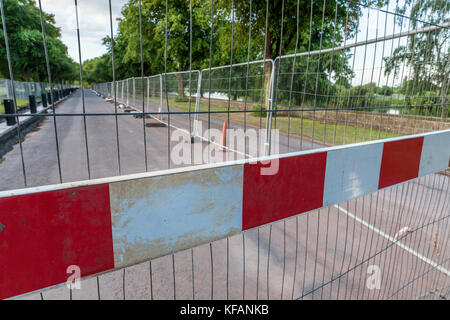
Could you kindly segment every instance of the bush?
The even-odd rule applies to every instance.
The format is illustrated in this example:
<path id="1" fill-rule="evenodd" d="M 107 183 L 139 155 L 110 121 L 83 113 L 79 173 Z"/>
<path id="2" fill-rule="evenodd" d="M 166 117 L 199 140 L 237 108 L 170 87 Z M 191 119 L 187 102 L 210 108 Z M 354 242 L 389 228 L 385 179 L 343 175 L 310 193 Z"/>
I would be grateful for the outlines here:
<path id="1" fill-rule="evenodd" d="M 252 115 L 256 117 L 266 117 L 267 114 L 265 106 L 255 105 L 252 107 L 252 111 L 258 111 L 256 112 L 252 112 Z"/>
<path id="2" fill-rule="evenodd" d="M 174 100 L 176 102 L 189 102 L 189 98 L 187 97 L 182 97 L 176 96 Z"/>

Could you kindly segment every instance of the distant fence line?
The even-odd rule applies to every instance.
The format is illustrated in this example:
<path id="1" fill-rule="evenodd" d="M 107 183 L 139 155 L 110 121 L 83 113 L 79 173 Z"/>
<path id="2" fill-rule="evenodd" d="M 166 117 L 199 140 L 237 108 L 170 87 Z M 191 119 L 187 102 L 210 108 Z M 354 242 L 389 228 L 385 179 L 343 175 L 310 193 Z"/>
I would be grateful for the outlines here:
<path id="1" fill-rule="evenodd" d="M 42 92 L 50 92 L 50 84 L 45 82 L 30 82 L 14 81 L 14 88 L 16 100 L 16 104 L 18 109 L 28 107 L 29 103 L 29 96 L 32 95 L 36 97 L 36 101 L 40 103 Z M 0 103 L 3 103 L 3 99 L 12 99 L 14 98 L 12 82 L 8 79 L 0 79 Z M 53 83 L 53 90 L 61 90 L 73 87 L 73 84 Z M 4 112 L 0 107 L 0 113 Z"/>
<path id="2" fill-rule="evenodd" d="M 250 62 L 251 76 L 246 76 L 246 70 L 240 65 L 218 67 L 211 69 L 185 71 L 142 77 L 136 77 L 93 85 L 92 89 L 124 106 L 136 108 L 144 112 L 149 112 L 151 102 L 159 106 L 159 112 L 172 112 L 181 103 L 189 103 L 194 120 L 194 129 L 192 133 L 196 134 L 196 123 L 202 107 L 208 106 L 208 110 L 215 108 L 223 111 L 230 110 L 239 110 L 244 113 L 261 108 L 261 116 L 265 117 L 265 127 L 272 127 L 272 119 L 278 117 L 309 119 L 322 124 L 349 125 L 388 132 L 400 135 L 413 134 L 450 128 L 450 118 L 442 116 L 444 109 L 448 109 L 448 103 L 441 103 L 440 97 L 428 97 L 427 103 L 418 103 L 421 96 L 414 96 L 417 101 L 412 104 L 410 96 L 405 96 L 401 102 L 388 96 L 382 96 L 382 101 L 375 101 L 376 93 L 369 98 L 357 94 L 336 96 L 330 95 L 326 97 L 327 104 L 313 105 L 306 104 L 299 106 L 282 100 L 277 102 L 277 91 L 284 91 L 274 79 L 278 67 L 273 63 L 272 74 L 268 84 L 264 72 L 264 61 Z M 229 73 L 230 67 L 232 72 L 230 87 L 225 72 Z M 307 92 L 303 95 L 320 96 L 316 93 Z"/>

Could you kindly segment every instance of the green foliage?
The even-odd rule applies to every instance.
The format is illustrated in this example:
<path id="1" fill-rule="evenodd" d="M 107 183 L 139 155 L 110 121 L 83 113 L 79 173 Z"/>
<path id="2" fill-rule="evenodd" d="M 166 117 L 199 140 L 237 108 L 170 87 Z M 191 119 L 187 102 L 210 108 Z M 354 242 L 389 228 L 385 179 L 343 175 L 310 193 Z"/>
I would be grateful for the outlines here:
<path id="1" fill-rule="evenodd" d="M 423 97 L 426 91 L 431 91 L 435 89 L 439 92 L 441 103 L 445 103 L 448 95 L 447 89 L 450 81 L 450 48 L 448 45 L 448 40 L 450 36 L 450 28 L 441 28 L 431 32 L 427 32 L 409 35 L 407 44 L 397 47 L 391 56 L 385 58 L 386 68 L 386 74 L 393 74 L 395 78 L 400 74 L 400 70 L 404 64 L 412 67 L 412 73 L 409 79 L 404 79 L 401 91 L 409 96 Z M 427 27 L 429 25 L 422 25 L 419 21 L 427 21 L 435 25 L 444 25 L 450 21 L 450 7 L 447 0 L 407 0 L 402 4 L 397 4 L 396 10 L 402 14 L 410 10 L 411 22 L 411 29 Z M 442 108 L 442 117 L 448 117 L 447 108 Z M 397 23 L 403 23 L 400 18 Z M 431 102 L 434 99 L 424 99 Z"/>
<path id="2" fill-rule="evenodd" d="M 180 97 L 176 96 L 174 99 L 175 102 L 189 102 L 189 98 L 187 97 Z"/>
<path id="3" fill-rule="evenodd" d="M 377 93 L 384 96 L 391 96 L 393 93 L 393 89 L 390 87 L 386 85 L 383 86 L 377 90 Z"/>
<path id="4" fill-rule="evenodd" d="M 166 12 L 165 1 L 159 0 L 142 1 L 142 8 L 143 60 L 146 74 L 156 74 L 164 71 L 165 52 Z M 181 0 L 175 0 L 169 2 L 167 25 L 168 32 L 167 53 L 167 71 L 182 71 L 189 70 L 189 47 L 190 43 L 189 22 L 190 16 L 189 1 Z M 123 47 L 115 46 L 115 53 L 124 49 L 125 51 L 120 62 L 125 63 L 133 63 L 140 67 L 135 71 L 140 71 L 141 51 L 140 46 L 139 1 L 131 0 L 123 8 L 122 13 L 124 17 L 119 25 L 120 33 L 117 38 L 125 43 Z M 200 68 L 203 62 L 209 55 L 209 22 L 208 3 L 200 0 L 192 0 L 192 69 Z"/>
<path id="5" fill-rule="evenodd" d="M 89 84 L 101 82 L 108 82 L 112 81 L 112 72 L 111 55 L 107 54 L 102 55 L 102 56 L 87 60 L 83 62 L 83 72 L 84 80 Z"/>
<path id="6" fill-rule="evenodd" d="M 34 1 L 24 0 L 3 0 L 5 15 L 11 58 L 13 72 L 16 80 L 31 81 L 47 81 L 47 73 L 42 33 L 41 32 L 40 15 L 39 10 L 34 3 Z M 43 13 L 50 66 L 53 81 L 58 81 L 75 80 L 77 77 L 77 64 L 67 55 L 67 48 L 60 39 L 60 30 L 55 25 L 54 15 Z M 4 35 L 2 29 L 0 33 L 0 75 L 7 78 L 9 75 Z"/>
<path id="7" fill-rule="evenodd" d="M 344 37 L 350 37 L 355 34 L 357 19 L 361 12 L 359 5 L 343 0 L 328 0 L 324 8 L 322 3 L 313 3 L 312 35 L 309 35 L 310 28 L 311 0 L 300 0 L 297 9 L 297 1 L 285 1 L 282 36 L 280 30 L 282 0 L 271 1 L 259 0 L 252 1 L 252 17 L 249 16 L 250 10 L 248 1 L 234 0 L 234 20 L 230 0 L 218 0 L 213 3 L 213 16 L 211 20 L 210 1 L 192 0 L 192 26 L 190 26 L 190 0 L 174 0 L 169 3 L 167 22 L 167 53 L 165 49 L 166 21 L 166 8 L 164 0 L 143 0 L 142 5 L 142 35 L 144 71 L 146 75 L 156 74 L 164 72 L 164 64 L 167 57 L 167 71 L 185 71 L 191 69 L 201 69 L 209 67 L 254 60 L 264 58 L 273 59 L 279 55 L 331 47 L 341 43 Z M 119 31 L 114 40 L 114 49 L 117 78 L 121 79 L 133 76 L 140 76 L 141 68 L 141 45 L 138 0 L 130 0 L 122 9 L 123 18 L 119 24 Z M 334 80 L 341 78 L 344 84 L 350 75 L 350 71 L 345 67 L 347 59 L 331 59 L 331 55 L 323 55 L 322 60 L 310 63 L 310 70 L 324 71 L 319 86 L 326 87 L 329 83 L 326 75 L 333 73 Z M 304 68 L 307 59 L 298 59 L 295 68 Z M 192 29 L 192 66 L 190 62 L 190 29 Z M 210 46 L 211 24 L 213 28 L 212 55 L 210 60 Z M 111 40 L 107 36 L 104 42 L 111 54 Z M 307 87 L 314 87 L 316 80 L 310 76 Z M 268 4 L 267 37 L 265 37 L 267 2 Z M 365 0 L 362 3 L 371 4 L 385 1 Z M 295 77 L 295 85 L 300 84 L 302 77 Z M 322 13 L 325 8 L 326 13 L 322 27 Z M 228 89 L 228 83 L 223 82 L 220 87 Z M 249 49 L 249 34 L 251 26 L 251 43 Z M 269 65 L 265 71 L 270 74 L 271 69 Z M 337 8 L 336 23 L 334 13 Z"/>
<path id="8" fill-rule="evenodd" d="M 264 106 L 258 105 L 253 105 L 252 108 L 253 111 L 258 111 L 256 112 L 252 112 L 251 114 L 256 117 L 266 117 L 267 114 L 266 109 Z"/>

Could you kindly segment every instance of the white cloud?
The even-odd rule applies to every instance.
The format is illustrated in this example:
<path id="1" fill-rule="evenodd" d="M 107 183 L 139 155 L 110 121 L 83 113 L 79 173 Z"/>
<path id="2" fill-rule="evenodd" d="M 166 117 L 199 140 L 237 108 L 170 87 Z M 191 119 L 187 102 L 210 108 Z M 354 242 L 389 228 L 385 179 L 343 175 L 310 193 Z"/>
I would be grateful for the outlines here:
<path id="1" fill-rule="evenodd" d="M 109 0 L 78 0 L 78 10 L 80 33 L 81 51 L 82 61 L 102 55 L 106 50 L 102 44 L 102 40 L 106 35 L 110 35 L 110 25 Z M 41 0 L 43 11 L 54 14 L 55 16 L 56 25 L 61 28 L 62 41 L 67 45 L 69 54 L 75 61 L 79 61 L 78 43 L 75 4 L 75 0 Z M 121 16 L 121 9 L 127 0 L 111 0 L 112 7 L 113 31 L 116 32 L 118 27 L 116 19 Z"/>

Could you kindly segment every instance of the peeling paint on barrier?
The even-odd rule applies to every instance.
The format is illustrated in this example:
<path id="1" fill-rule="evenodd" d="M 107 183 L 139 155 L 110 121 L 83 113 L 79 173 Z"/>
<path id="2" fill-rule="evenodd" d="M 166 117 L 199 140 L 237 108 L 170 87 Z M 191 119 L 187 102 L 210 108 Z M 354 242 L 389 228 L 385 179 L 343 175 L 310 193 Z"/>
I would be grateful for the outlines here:
<path id="1" fill-rule="evenodd" d="M 110 184 L 110 193 L 115 267 L 120 267 L 181 250 L 240 232 L 242 228 L 242 189 L 243 169 L 241 165 L 211 169 L 136 180 L 119 182 Z"/>

